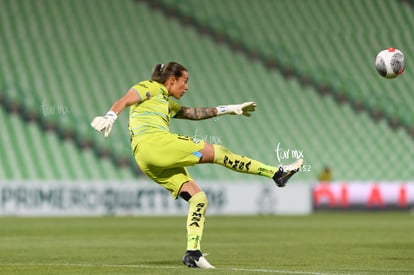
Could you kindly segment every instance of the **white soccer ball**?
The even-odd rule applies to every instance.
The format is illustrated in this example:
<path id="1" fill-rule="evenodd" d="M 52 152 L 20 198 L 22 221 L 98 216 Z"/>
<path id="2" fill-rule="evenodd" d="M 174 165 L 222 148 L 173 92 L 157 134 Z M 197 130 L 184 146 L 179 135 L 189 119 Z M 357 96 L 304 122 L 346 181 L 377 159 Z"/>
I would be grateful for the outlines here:
<path id="1" fill-rule="evenodd" d="M 402 74 L 405 68 L 405 63 L 404 54 L 400 50 L 393 48 L 390 48 L 380 51 L 376 57 L 375 64 L 377 72 L 382 76 L 389 79 L 394 78 Z"/>

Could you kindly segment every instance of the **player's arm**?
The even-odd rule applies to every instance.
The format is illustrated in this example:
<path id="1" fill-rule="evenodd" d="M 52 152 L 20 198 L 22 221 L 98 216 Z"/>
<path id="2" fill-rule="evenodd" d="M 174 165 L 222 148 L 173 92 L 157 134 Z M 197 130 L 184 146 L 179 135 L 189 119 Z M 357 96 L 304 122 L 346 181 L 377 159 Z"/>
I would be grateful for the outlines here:
<path id="1" fill-rule="evenodd" d="M 173 117 L 176 118 L 182 119 L 197 120 L 201 120 L 211 118 L 217 116 L 217 110 L 216 108 L 204 107 L 194 107 L 196 108 L 182 106 L 175 116 Z"/>
<path id="2" fill-rule="evenodd" d="M 188 107 L 182 106 L 174 117 L 175 118 L 194 120 L 201 120 L 210 118 L 226 114 L 239 115 L 244 115 L 248 117 L 251 117 L 251 112 L 255 111 L 256 103 L 252 102 L 244 102 L 246 103 L 231 105 L 221 105 L 217 107 Z"/>
<path id="3" fill-rule="evenodd" d="M 131 105 L 141 102 L 141 98 L 138 92 L 132 87 L 126 94 L 115 102 L 105 116 L 97 116 L 92 120 L 91 125 L 96 131 L 103 132 L 105 137 L 108 137 L 111 131 L 113 123 L 114 123 L 118 116 L 123 110 Z"/>
<path id="4" fill-rule="evenodd" d="M 112 106 L 110 110 L 111 111 L 112 111 L 118 115 L 126 108 L 136 103 L 142 102 L 141 101 L 141 96 L 140 98 L 138 91 L 133 88 L 131 88 L 126 94 L 115 102 Z"/>

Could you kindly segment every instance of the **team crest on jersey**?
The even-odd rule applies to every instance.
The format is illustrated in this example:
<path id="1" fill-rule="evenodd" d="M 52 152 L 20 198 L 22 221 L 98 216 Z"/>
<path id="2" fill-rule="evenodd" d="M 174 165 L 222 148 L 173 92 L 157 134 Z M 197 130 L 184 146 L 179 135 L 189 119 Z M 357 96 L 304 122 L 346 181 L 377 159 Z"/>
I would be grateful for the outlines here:
<path id="1" fill-rule="evenodd" d="M 151 98 L 151 94 L 150 91 L 147 91 L 145 95 L 146 97 L 146 99 L 150 99 Z"/>

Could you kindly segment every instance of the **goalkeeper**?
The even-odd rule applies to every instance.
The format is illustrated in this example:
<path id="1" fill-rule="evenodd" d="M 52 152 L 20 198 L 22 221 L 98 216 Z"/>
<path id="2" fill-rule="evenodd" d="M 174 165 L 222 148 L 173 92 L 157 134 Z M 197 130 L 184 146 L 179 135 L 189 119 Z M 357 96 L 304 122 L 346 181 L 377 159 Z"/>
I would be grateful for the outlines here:
<path id="1" fill-rule="evenodd" d="M 257 106 L 253 101 L 235 105 L 225 105 L 211 108 L 199 107 L 195 108 L 182 106 L 169 98 L 180 99 L 188 89 L 189 74 L 185 67 L 175 62 L 171 62 L 167 64 L 157 64 L 153 69 L 151 79 L 137 83 L 121 98 L 115 102 L 105 116 L 96 116 L 90 124 L 93 128 L 108 137 L 116 118 L 126 107 L 130 107 L 129 116 L 129 129 L 131 140 L 131 147 L 136 161 L 142 171 L 150 178 L 171 192 L 174 198 L 180 197 L 189 203 L 189 210 L 187 220 L 187 250 L 183 258 L 183 263 L 189 267 L 214 268 L 201 253 L 201 241 L 208 202 L 205 194 L 191 177 L 186 167 L 202 163 L 212 163 L 219 164 L 234 171 L 264 176 L 273 179 L 278 187 L 283 187 L 291 176 L 298 171 L 304 161 L 300 159 L 289 165 L 281 167 L 270 166 L 250 158 L 233 153 L 221 145 L 210 144 L 200 140 L 171 133 L 169 129 L 170 118 L 196 120 L 206 119 L 226 114 L 250 116 Z"/>

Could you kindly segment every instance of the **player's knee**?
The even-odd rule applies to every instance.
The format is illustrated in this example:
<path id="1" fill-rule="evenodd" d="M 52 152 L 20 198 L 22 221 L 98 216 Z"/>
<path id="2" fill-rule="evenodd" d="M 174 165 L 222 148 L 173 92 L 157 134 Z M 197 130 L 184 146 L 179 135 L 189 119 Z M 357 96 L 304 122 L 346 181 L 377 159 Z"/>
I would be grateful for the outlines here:
<path id="1" fill-rule="evenodd" d="M 207 143 L 205 143 L 203 149 L 198 152 L 202 155 L 201 156 L 199 162 L 202 163 L 212 163 L 214 160 L 214 145 Z"/>

